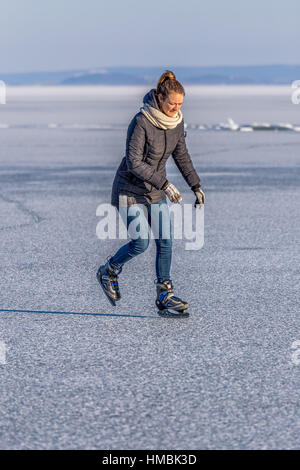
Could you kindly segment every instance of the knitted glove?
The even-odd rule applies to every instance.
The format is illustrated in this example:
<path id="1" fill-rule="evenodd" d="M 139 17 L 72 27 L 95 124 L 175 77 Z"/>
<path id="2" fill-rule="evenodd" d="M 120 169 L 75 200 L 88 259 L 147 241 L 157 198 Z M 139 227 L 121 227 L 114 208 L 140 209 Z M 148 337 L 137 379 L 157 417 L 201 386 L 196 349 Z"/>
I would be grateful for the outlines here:
<path id="1" fill-rule="evenodd" d="M 161 189 L 165 192 L 171 202 L 176 203 L 180 203 L 182 202 L 182 198 L 179 191 L 178 190 L 173 184 L 166 180 L 166 181 L 164 184 Z"/>

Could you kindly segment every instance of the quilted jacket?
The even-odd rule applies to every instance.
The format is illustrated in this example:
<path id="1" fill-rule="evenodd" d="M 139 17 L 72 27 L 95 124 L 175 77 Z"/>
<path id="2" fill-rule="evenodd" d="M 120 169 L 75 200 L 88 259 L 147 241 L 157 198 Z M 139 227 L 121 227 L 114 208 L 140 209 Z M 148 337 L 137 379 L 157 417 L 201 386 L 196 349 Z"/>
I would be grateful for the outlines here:
<path id="1" fill-rule="evenodd" d="M 126 153 L 121 162 L 117 170 L 113 183 L 111 197 L 111 205 L 118 207 L 119 199 L 119 195 L 123 195 L 127 196 L 127 205 L 140 204 L 150 204 L 166 198 L 164 191 L 161 188 L 167 180 L 166 169 L 166 162 L 171 154 L 179 170 L 187 183 L 191 188 L 199 185 L 200 179 L 194 167 L 186 146 L 185 139 L 184 120 L 173 129 L 164 130 L 154 126 L 140 111 L 134 117 L 129 125 L 127 134 L 126 145 Z M 155 90 L 151 89 L 144 97 L 143 102 L 159 109 L 155 94 Z"/>

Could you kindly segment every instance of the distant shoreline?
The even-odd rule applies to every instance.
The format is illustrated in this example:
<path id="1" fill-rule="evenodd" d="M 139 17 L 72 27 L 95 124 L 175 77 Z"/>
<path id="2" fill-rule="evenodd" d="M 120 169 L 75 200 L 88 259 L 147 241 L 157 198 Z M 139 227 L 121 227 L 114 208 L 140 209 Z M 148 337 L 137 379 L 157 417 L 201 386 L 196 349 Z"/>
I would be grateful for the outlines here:
<path id="1" fill-rule="evenodd" d="M 185 84 L 185 86 L 217 86 L 222 85 L 230 86 L 283 85 L 287 85 L 296 80 L 300 80 L 300 65 L 262 65 L 256 66 L 228 66 L 176 67 L 169 66 L 163 67 L 108 67 L 61 71 L 20 73 L 0 73 L 0 80 L 2 80 L 8 85 L 23 86 L 27 85 L 46 86 L 139 86 L 155 86 L 158 78 L 167 67 L 174 71 L 178 80 Z"/>

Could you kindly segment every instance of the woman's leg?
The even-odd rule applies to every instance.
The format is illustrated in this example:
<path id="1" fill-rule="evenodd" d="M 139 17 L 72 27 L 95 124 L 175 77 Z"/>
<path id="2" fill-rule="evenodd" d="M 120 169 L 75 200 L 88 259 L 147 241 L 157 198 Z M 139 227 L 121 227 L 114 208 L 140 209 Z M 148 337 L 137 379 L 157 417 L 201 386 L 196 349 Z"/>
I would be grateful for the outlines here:
<path id="1" fill-rule="evenodd" d="M 128 261 L 134 257 L 144 252 L 149 247 L 149 230 L 147 209 L 146 206 L 140 205 L 134 205 L 136 206 L 123 207 L 119 207 L 118 210 L 131 238 L 130 242 L 124 245 L 111 257 L 109 261 L 112 266 L 119 269 Z M 138 238 L 134 238 L 134 236 L 138 236 Z M 138 218 L 138 224 L 137 222 L 136 218 Z"/>
<path id="2" fill-rule="evenodd" d="M 153 233 L 155 237 L 156 249 L 156 273 L 158 282 L 162 282 L 170 279 L 170 273 L 172 257 L 172 226 L 168 204 L 166 200 L 162 200 L 157 203 L 151 204 L 151 218 L 150 222 Z"/>
<path id="3" fill-rule="evenodd" d="M 161 315 L 189 316 L 187 309 L 190 307 L 188 303 L 173 294 L 173 284 L 170 278 L 170 271 L 172 255 L 172 224 L 170 216 L 169 208 L 166 201 L 164 200 L 151 205 L 151 227 L 155 229 L 156 255 L 156 265 L 157 281 L 156 285 L 157 297 L 155 303 L 158 308 Z"/>

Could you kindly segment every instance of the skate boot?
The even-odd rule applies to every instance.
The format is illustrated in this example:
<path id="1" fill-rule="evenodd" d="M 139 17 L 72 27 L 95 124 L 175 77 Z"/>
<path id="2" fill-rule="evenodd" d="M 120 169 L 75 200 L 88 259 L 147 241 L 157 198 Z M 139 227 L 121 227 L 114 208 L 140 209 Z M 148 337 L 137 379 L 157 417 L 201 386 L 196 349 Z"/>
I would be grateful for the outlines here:
<path id="1" fill-rule="evenodd" d="M 122 268 L 119 269 L 114 267 L 110 264 L 109 260 L 107 260 L 105 265 L 99 267 L 97 274 L 97 278 L 105 294 L 112 305 L 116 307 L 116 301 L 120 300 L 121 296 L 118 284 L 118 274 L 121 274 Z"/>
<path id="2" fill-rule="evenodd" d="M 166 280 L 160 283 L 156 281 L 157 297 L 156 301 L 156 305 L 159 309 L 158 314 L 166 316 L 187 316 L 190 314 L 186 311 L 189 307 L 189 304 L 181 299 L 177 297 L 173 294 L 173 287 L 172 280 Z"/>

